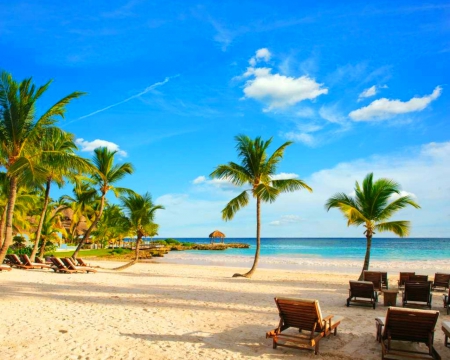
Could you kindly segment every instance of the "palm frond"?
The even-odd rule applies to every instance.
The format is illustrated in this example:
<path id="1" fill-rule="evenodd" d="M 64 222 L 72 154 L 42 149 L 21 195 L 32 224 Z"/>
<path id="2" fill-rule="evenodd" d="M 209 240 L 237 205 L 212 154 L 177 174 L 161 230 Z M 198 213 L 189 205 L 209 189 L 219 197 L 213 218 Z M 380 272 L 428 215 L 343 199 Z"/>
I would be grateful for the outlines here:
<path id="1" fill-rule="evenodd" d="M 222 211 L 222 219 L 226 221 L 233 219 L 233 218 L 237 211 L 239 211 L 241 208 L 246 206 L 249 202 L 249 197 L 247 192 L 249 190 L 244 191 L 236 197 L 229 201 L 225 208 Z"/>
<path id="2" fill-rule="evenodd" d="M 307 185 L 303 180 L 297 179 L 280 179 L 278 180 L 272 180 L 272 186 L 277 189 L 281 192 L 291 192 L 303 189 L 305 189 L 312 193 L 312 188 Z"/>
<path id="3" fill-rule="evenodd" d="M 389 231 L 401 237 L 404 237 L 409 235 L 410 227 L 410 222 L 408 221 L 391 221 L 393 222 L 388 222 L 380 223 L 375 226 L 375 229 L 381 232 Z"/>

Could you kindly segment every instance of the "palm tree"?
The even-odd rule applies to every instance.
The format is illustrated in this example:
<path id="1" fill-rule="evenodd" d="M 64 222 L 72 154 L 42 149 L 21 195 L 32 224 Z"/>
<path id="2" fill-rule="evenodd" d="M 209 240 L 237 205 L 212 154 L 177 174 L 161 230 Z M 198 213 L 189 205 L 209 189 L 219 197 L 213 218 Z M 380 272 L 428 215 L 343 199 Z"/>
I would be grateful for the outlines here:
<path id="1" fill-rule="evenodd" d="M 25 176 L 43 180 L 46 171 L 39 164 L 39 157 L 35 156 L 36 152 L 32 151 L 43 131 L 53 126 L 56 122 L 58 117 L 64 117 L 66 106 L 70 101 L 84 94 L 80 92 L 75 92 L 61 99 L 47 110 L 43 115 L 36 119 L 36 103 L 49 87 L 51 81 L 37 88 L 32 82 L 32 78 L 26 79 L 19 83 L 15 81 L 9 73 L 3 71 L 0 78 L 0 148 L 2 165 L 6 168 L 9 178 L 10 191 L 8 201 L 6 217 L 6 234 L 4 243 L 0 253 L 0 264 L 4 260 L 7 251 L 12 241 L 14 208 L 16 200 L 19 178 Z"/>
<path id="2" fill-rule="evenodd" d="M 269 157 L 267 153 L 268 148 L 272 142 L 272 138 L 264 142 L 259 136 L 254 140 L 244 135 L 240 135 L 236 137 L 238 155 L 241 160 L 241 164 L 230 162 L 225 165 L 220 165 L 209 175 L 214 178 L 227 180 L 238 187 L 247 184 L 252 188 L 246 190 L 230 201 L 222 211 L 222 218 L 226 221 L 232 219 L 237 211 L 249 203 L 249 192 L 256 200 L 256 219 L 257 223 L 256 234 L 257 246 L 253 265 L 250 271 L 244 274 L 234 274 L 233 277 L 241 276 L 250 278 L 255 271 L 258 263 L 260 250 L 260 210 L 261 202 L 274 202 L 279 195 L 284 192 L 290 192 L 302 189 L 312 190 L 305 182 L 299 179 L 273 179 L 278 165 L 283 157 L 285 149 L 293 142 L 287 142 L 282 145 Z"/>
<path id="3" fill-rule="evenodd" d="M 89 237 L 92 231 L 101 217 L 104 209 L 106 196 L 109 190 L 112 190 L 116 196 L 118 196 L 123 193 L 133 193 L 131 190 L 123 188 L 114 187 L 113 184 L 119 181 L 128 174 L 132 174 L 134 170 L 131 163 L 118 164 L 114 165 L 114 157 L 117 151 L 111 151 L 105 147 L 101 147 L 94 150 L 94 156 L 93 160 L 96 170 L 92 175 L 92 180 L 95 186 L 97 186 L 100 196 L 100 203 L 98 212 L 97 212 L 93 221 L 79 243 L 75 251 L 72 255 L 74 259 L 77 257 L 80 250 Z"/>
<path id="4" fill-rule="evenodd" d="M 130 194 L 126 197 L 122 196 L 120 198 L 125 215 L 124 218 L 124 229 L 133 232 L 137 237 L 136 243 L 135 258 L 134 260 L 127 264 L 116 269 L 118 270 L 122 270 L 138 262 L 139 258 L 139 248 L 141 240 L 144 236 L 155 232 L 155 224 L 154 222 L 155 212 L 160 209 L 164 209 L 164 206 L 153 204 L 151 196 L 148 192 L 143 195 L 135 194 Z"/>
<path id="5" fill-rule="evenodd" d="M 421 207 L 408 195 L 404 196 L 400 196 L 400 185 L 394 181 L 389 179 L 383 178 L 373 181 L 373 173 L 369 173 L 364 179 L 361 187 L 357 181 L 355 185 L 355 196 L 353 197 L 343 193 L 337 193 L 333 197 L 329 198 L 325 206 L 328 212 L 332 208 L 338 208 L 348 220 L 347 225 L 351 225 L 356 226 L 363 225 L 366 229 L 364 233 L 366 237 L 366 253 L 363 268 L 359 280 L 363 280 L 363 271 L 369 269 L 370 256 L 372 239 L 375 230 L 382 232 L 389 231 L 401 237 L 409 236 L 410 225 L 410 221 L 386 221 L 390 218 L 398 211 L 410 205 L 417 209 Z M 392 197 L 396 195 L 400 197 L 396 199 Z"/>
<path id="6" fill-rule="evenodd" d="M 42 209 L 35 237 L 35 243 L 30 258 L 33 263 L 37 253 L 44 219 L 50 198 L 50 188 L 53 181 L 60 187 L 64 185 L 64 178 L 73 176 L 73 174 L 92 170 L 89 160 L 79 157 L 74 151 L 78 149 L 74 141 L 74 135 L 66 132 L 58 128 L 51 128 L 44 132 L 44 135 L 40 142 L 39 151 L 45 150 L 44 155 L 41 160 L 41 165 L 47 170 L 47 174 L 45 182 L 45 190 Z M 43 253 L 45 245 L 42 245 L 40 253 Z"/>

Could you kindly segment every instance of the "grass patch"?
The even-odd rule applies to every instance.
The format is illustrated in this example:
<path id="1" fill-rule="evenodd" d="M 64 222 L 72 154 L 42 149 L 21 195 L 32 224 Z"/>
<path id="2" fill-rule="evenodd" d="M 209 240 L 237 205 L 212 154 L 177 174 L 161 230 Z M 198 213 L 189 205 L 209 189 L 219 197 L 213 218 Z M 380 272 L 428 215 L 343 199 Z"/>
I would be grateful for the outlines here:
<path id="1" fill-rule="evenodd" d="M 80 250 L 79 255 L 79 257 L 83 258 L 84 257 L 100 257 L 124 254 L 128 253 L 132 250 L 126 249 L 121 249 L 118 254 L 117 251 L 118 249 L 95 249 L 91 250 Z M 66 257 L 71 257 L 73 253 L 73 251 L 66 251 L 64 252 L 57 252 L 46 254 L 47 255 L 53 255 L 53 256 L 61 258 Z"/>

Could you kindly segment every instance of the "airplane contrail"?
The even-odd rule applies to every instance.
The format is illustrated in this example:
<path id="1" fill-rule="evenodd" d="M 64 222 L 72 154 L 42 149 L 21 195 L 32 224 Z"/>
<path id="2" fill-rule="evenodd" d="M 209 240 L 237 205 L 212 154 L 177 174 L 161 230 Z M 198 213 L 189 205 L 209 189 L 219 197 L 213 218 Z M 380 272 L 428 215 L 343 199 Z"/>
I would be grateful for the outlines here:
<path id="1" fill-rule="evenodd" d="M 126 99 L 101 109 L 95 111 L 86 115 L 80 117 L 76 120 L 80 120 L 94 115 L 107 110 L 114 107 L 127 102 L 133 99 L 141 96 L 156 88 L 165 84 L 170 80 L 179 76 L 180 75 L 174 75 L 176 76 L 166 77 L 163 81 L 155 83 L 146 88 L 141 92 L 130 97 Z"/>

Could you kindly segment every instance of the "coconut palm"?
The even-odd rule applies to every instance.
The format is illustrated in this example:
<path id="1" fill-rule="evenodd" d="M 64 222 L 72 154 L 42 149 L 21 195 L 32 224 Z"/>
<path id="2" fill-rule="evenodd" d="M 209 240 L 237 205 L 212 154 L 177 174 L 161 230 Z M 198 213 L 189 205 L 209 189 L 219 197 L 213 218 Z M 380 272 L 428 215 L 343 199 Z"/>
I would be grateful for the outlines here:
<path id="1" fill-rule="evenodd" d="M 114 187 L 114 184 L 124 178 L 128 174 L 132 174 L 134 170 L 131 163 L 114 164 L 114 158 L 117 151 L 111 151 L 104 147 L 98 147 L 94 152 L 93 162 L 95 166 L 96 170 L 92 175 L 93 186 L 97 188 L 100 198 L 100 205 L 93 221 L 79 243 L 75 251 L 72 255 L 74 259 L 77 257 L 80 250 L 89 237 L 92 231 L 101 217 L 105 206 L 106 195 L 111 189 L 117 197 L 124 193 L 134 193 L 130 190 L 124 188 Z"/>
<path id="2" fill-rule="evenodd" d="M 232 219 L 237 211 L 248 204 L 250 200 L 249 193 L 256 199 L 256 252 L 252 268 L 246 274 L 234 274 L 233 277 L 241 276 L 250 278 L 255 271 L 258 263 L 260 250 L 260 233 L 261 227 L 260 212 L 261 202 L 274 202 L 281 193 L 286 192 L 290 192 L 302 189 L 312 190 L 305 182 L 299 179 L 276 179 L 274 178 L 277 167 L 284 155 L 285 149 L 293 142 L 287 142 L 282 145 L 270 156 L 266 152 L 273 139 L 265 141 L 258 137 L 254 140 L 244 135 L 240 135 L 236 137 L 238 155 L 241 160 L 241 164 L 230 162 L 225 165 L 220 165 L 209 175 L 214 178 L 227 180 L 238 187 L 247 184 L 252 188 L 246 190 L 230 201 L 222 211 L 222 218 L 226 221 Z"/>
<path id="3" fill-rule="evenodd" d="M 409 236 L 410 225 L 410 221 L 386 221 L 390 218 L 398 211 L 409 205 L 415 208 L 421 208 L 409 195 L 401 196 L 400 185 L 394 181 L 389 179 L 383 178 L 373 181 L 373 173 L 369 173 L 364 179 L 361 187 L 357 181 L 355 185 L 355 197 L 342 193 L 337 193 L 333 197 L 329 198 L 325 206 L 328 212 L 332 208 L 336 208 L 340 210 L 347 219 L 347 225 L 357 226 L 362 225 L 367 229 L 364 232 L 366 239 L 366 253 L 363 268 L 359 280 L 363 280 L 363 271 L 369 269 L 370 255 L 371 250 L 372 238 L 376 231 L 382 232 L 389 231 L 401 237 Z"/>
<path id="4" fill-rule="evenodd" d="M 74 135 L 66 132 L 58 128 L 51 128 L 43 132 L 43 136 L 40 142 L 39 151 L 44 151 L 41 161 L 41 165 L 47 170 L 47 174 L 45 182 L 45 191 L 43 200 L 43 204 L 38 225 L 35 236 L 35 243 L 30 258 L 33 263 L 37 252 L 41 234 L 44 219 L 50 198 L 50 192 L 51 184 L 54 183 L 60 187 L 64 185 L 66 177 L 71 177 L 77 173 L 87 172 L 93 169 L 88 159 L 78 156 L 74 151 L 78 149 L 74 140 Z M 45 245 L 42 245 L 40 253 L 43 253 Z"/>
<path id="5" fill-rule="evenodd" d="M 37 88 L 32 82 L 32 77 L 19 82 L 15 81 L 9 73 L 3 71 L 0 78 L 0 157 L 3 165 L 6 169 L 9 177 L 10 190 L 6 218 L 6 234 L 4 244 L 0 251 L 0 264 L 4 260 L 7 250 L 12 242 L 13 224 L 13 216 L 19 180 L 22 177 L 44 180 L 46 172 L 39 164 L 39 158 L 33 150 L 37 145 L 38 140 L 44 130 L 53 127 L 59 117 L 64 117 L 66 106 L 70 101 L 84 94 L 80 92 L 74 92 L 58 101 L 39 117 L 36 116 L 36 103 L 46 91 L 50 85 L 51 81 Z"/>
<path id="6" fill-rule="evenodd" d="M 57 203 L 52 203 L 47 207 L 47 211 L 44 215 L 44 220 L 42 224 L 41 238 L 40 240 L 41 244 L 39 257 L 43 257 L 47 244 L 56 242 L 60 243 L 61 239 L 59 235 L 66 236 L 67 234 L 62 222 L 62 214 L 63 208 Z"/>
<path id="7" fill-rule="evenodd" d="M 155 233 L 155 224 L 154 222 L 155 212 L 160 209 L 164 209 L 164 206 L 153 204 L 151 196 L 148 192 L 143 195 L 135 194 L 130 194 L 127 196 L 121 196 L 120 198 L 122 207 L 125 214 L 123 223 L 125 231 L 133 232 L 137 238 L 136 242 L 135 259 L 126 265 L 117 268 L 117 270 L 122 270 L 138 262 L 139 258 L 139 249 L 142 238 L 147 235 Z"/>

